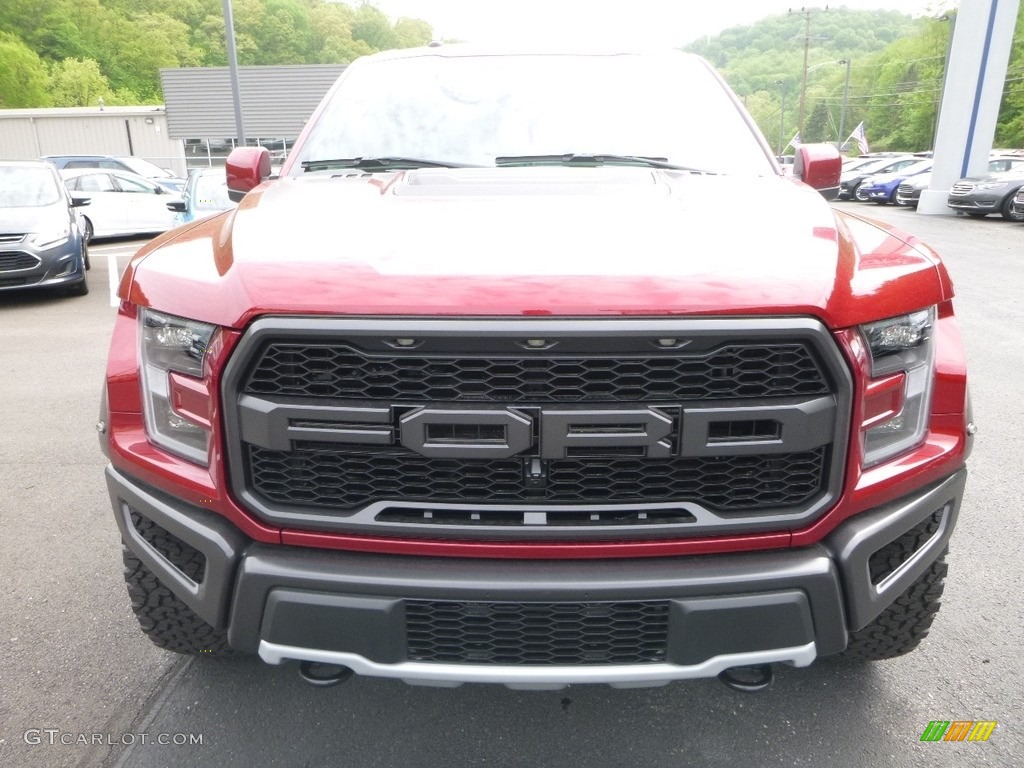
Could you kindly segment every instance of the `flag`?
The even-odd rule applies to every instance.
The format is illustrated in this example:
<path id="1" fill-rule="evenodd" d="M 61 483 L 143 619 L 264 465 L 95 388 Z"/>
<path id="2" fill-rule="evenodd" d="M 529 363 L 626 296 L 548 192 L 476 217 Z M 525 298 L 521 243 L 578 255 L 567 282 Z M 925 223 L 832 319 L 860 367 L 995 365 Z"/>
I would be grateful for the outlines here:
<path id="1" fill-rule="evenodd" d="M 856 140 L 859 150 L 861 154 L 867 154 L 869 151 L 869 146 L 867 141 L 863 120 L 853 131 L 847 141 L 850 139 Z"/>
<path id="2" fill-rule="evenodd" d="M 790 142 L 786 146 L 787 149 L 790 146 L 794 147 L 794 149 L 800 146 L 801 140 L 799 130 L 794 136 Z"/>

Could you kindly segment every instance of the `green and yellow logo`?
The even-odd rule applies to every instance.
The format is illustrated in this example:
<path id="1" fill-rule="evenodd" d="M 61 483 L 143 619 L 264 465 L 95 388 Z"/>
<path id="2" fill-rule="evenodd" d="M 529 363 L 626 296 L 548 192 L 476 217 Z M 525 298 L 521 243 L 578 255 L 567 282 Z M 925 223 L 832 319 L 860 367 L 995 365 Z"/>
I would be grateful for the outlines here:
<path id="1" fill-rule="evenodd" d="M 919 741 L 926 742 L 949 741 L 988 741 L 997 724 L 997 721 L 930 721 L 921 736 Z"/>

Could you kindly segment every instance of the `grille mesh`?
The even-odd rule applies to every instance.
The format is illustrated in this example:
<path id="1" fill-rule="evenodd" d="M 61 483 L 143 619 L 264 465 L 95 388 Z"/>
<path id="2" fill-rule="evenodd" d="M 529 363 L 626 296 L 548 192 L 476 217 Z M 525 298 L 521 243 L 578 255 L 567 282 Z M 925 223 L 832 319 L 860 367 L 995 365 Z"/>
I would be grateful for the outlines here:
<path id="1" fill-rule="evenodd" d="M 255 492 L 269 503 L 335 511 L 349 510 L 371 501 L 480 502 L 546 503 L 560 502 L 691 501 L 713 509 L 732 511 L 799 505 L 819 493 L 824 485 L 826 448 L 792 454 L 660 459 L 609 458 L 582 460 L 552 460 L 549 465 L 547 483 L 543 489 L 528 488 L 521 459 L 485 460 L 437 459 L 397 450 L 363 450 L 302 447 L 293 452 L 274 451 L 250 445 L 248 449 L 250 478 Z"/>
<path id="2" fill-rule="evenodd" d="M 36 267 L 40 264 L 40 260 L 36 257 L 26 252 L 16 251 L 18 252 L 0 252 L 0 271 L 7 271 L 31 269 Z"/>
<path id="3" fill-rule="evenodd" d="M 664 601 L 601 603 L 495 603 L 409 600 L 405 604 L 409 660 L 441 663 L 531 665 L 636 664 L 661 662 L 665 660 L 668 628 L 668 603 Z"/>
<path id="4" fill-rule="evenodd" d="M 605 402 L 776 397 L 827 394 L 830 388 L 811 354 L 803 344 L 727 344 L 704 354 L 615 358 L 520 358 L 371 356 L 345 344 L 316 345 L 277 343 L 266 346 L 247 378 L 244 388 L 247 393 L 411 403 L 490 402 Z"/>

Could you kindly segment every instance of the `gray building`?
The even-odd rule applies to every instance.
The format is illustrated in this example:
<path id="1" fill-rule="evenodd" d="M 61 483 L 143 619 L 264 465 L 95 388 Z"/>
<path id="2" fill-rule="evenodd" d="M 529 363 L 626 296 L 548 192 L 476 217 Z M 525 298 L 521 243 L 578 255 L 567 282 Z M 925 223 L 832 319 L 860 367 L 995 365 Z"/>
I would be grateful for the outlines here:
<path id="1" fill-rule="evenodd" d="M 239 92 L 248 142 L 268 146 L 277 158 L 282 156 L 295 140 L 321 100 L 343 71 L 345 65 L 297 65 L 293 66 L 247 66 L 239 68 Z M 225 155 L 235 143 L 236 128 L 229 71 L 228 67 L 162 69 L 160 72 L 170 137 L 183 140 L 189 165 L 215 163 Z"/>
<path id="2" fill-rule="evenodd" d="M 162 106 L 126 107 L 105 106 L 51 109 L 0 109 L 0 159 L 27 160 L 45 155 L 94 154 L 141 157 L 183 176 L 190 167 L 222 164 L 236 142 L 229 69 L 225 67 L 166 69 L 160 71 L 165 100 Z M 241 67 L 239 73 L 241 102 L 249 142 L 268 146 L 279 163 L 325 94 L 344 70 L 344 65 L 299 65 L 295 66 Z"/>
<path id="3" fill-rule="evenodd" d="M 100 154 L 141 157 L 181 175 L 185 173 L 185 157 L 182 140 L 171 137 L 168 130 L 167 116 L 162 106 L 124 107 L 91 107 L 48 109 L 0 109 L 0 159 L 31 160 L 46 155 L 81 154 Z"/>

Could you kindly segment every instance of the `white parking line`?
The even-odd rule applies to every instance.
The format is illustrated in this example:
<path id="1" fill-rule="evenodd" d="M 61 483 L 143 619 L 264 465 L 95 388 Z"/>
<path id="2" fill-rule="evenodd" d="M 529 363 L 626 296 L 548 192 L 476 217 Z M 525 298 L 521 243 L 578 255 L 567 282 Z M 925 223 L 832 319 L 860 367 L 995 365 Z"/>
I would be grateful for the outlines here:
<path id="1" fill-rule="evenodd" d="M 120 281 L 121 271 L 118 261 L 119 257 L 126 256 L 130 259 L 143 243 L 135 242 L 90 245 L 90 252 L 95 256 L 105 254 L 107 258 L 110 306 L 115 308 L 120 304 L 117 295 L 117 289 Z"/>

